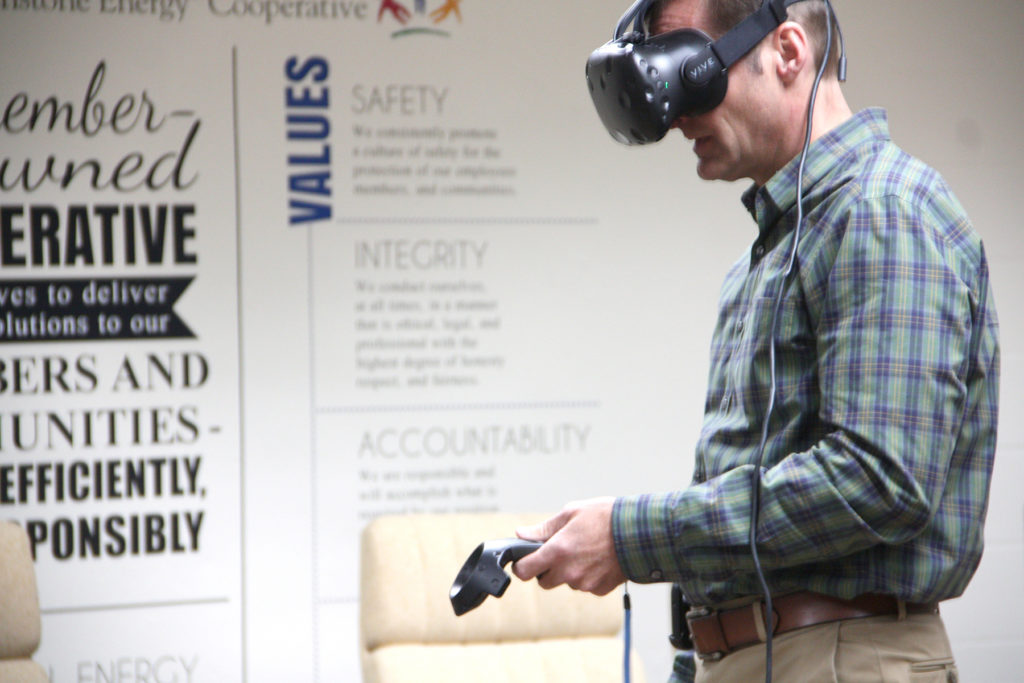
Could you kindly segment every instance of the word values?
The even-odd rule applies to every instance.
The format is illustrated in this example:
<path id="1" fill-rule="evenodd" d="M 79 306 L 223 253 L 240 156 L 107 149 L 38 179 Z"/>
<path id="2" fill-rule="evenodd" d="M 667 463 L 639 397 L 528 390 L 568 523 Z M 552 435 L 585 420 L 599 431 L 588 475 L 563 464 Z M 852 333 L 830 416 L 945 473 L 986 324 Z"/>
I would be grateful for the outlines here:
<path id="1" fill-rule="evenodd" d="M 330 219 L 332 215 L 330 121 L 329 117 L 330 89 L 325 82 L 329 74 L 329 64 L 325 58 L 316 56 L 302 60 L 293 56 L 286 60 L 284 71 L 287 83 L 284 94 L 287 147 L 289 224 L 294 225 Z"/>

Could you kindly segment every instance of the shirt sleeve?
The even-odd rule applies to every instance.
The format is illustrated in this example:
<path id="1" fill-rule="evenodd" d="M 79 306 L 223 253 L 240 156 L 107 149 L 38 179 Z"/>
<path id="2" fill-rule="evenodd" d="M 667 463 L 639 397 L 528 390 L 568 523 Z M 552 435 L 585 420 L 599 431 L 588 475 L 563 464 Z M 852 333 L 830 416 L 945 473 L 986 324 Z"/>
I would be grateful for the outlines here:
<path id="1" fill-rule="evenodd" d="M 762 509 L 759 517 L 758 544 L 762 566 L 770 572 L 839 558 L 879 545 L 896 546 L 922 533 L 938 509 L 965 407 L 971 343 L 979 295 L 980 243 L 956 240 L 959 225 L 936 227 L 935 217 L 914 203 L 889 195 L 858 202 L 836 229 L 842 233 L 828 263 L 801 264 L 808 274 L 821 273 L 813 317 L 820 399 L 817 418 L 825 435 L 805 450 L 770 457 L 762 476 Z M 753 572 L 748 543 L 753 466 L 748 463 L 676 492 L 617 499 L 612 523 L 617 553 L 625 574 L 635 581 L 725 581 L 738 572 Z"/>

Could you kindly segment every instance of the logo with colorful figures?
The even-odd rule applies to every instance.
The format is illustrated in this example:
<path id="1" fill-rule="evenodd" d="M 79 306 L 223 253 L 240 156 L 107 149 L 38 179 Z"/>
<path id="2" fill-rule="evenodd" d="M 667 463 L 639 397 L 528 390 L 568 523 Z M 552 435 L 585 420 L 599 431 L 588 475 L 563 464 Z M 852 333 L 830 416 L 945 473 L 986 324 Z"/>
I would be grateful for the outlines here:
<path id="1" fill-rule="evenodd" d="M 426 0 L 381 0 L 376 20 L 380 24 L 392 24 L 396 26 L 391 35 L 396 38 L 417 34 L 426 34 L 449 37 L 450 33 L 444 26 L 450 26 L 452 22 L 461 23 L 462 19 L 460 7 L 462 0 L 444 0 L 431 4 L 437 6 L 429 8 Z"/>

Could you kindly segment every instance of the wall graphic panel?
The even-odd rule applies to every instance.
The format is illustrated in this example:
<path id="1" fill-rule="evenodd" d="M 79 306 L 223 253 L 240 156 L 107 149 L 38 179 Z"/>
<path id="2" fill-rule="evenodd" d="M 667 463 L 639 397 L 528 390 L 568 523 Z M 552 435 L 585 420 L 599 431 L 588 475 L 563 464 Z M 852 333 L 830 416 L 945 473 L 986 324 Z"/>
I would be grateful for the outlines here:
<path id="1" fill-rule="evenodd" d="M 234 180 L 229 69 L 204 69 L 208 55 L 184 54 L 133 38 L 115 40 L 117 16 L 104 17 L 103 7 L 77 4 L 45 13 L 18 5 L 3 10 L 5 52 L 3 86 L 0 230 L 0 379 L 4 407 L 0 415 L 0 500 L 5 515 L 25 525 L 36 560 L 45 635 L 40 655 L 55 681 L 196 678 L 234 677 L 241 655 L 239 394 Z M 175 55 L 172 66 L 150 70 L 144 62 L 160 65 L 160 54 Z"/>

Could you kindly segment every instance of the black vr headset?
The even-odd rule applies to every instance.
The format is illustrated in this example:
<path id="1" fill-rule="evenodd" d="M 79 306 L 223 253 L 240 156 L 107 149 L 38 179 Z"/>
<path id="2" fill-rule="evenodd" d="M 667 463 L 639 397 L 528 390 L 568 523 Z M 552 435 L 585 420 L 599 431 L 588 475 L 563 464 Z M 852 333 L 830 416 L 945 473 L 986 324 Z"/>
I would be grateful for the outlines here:
<path id="1" fill-rule="evenodd" d="M 646 144 L 661 140 L 678 117 L 703 114 L 721 103 L 727 91 L 727 70 L 787 19 L 787 7 L 801 0 L 764 0 L 760 8 L 716 41 L 697 29 L 685 28 L 654 36 L 648 35 L 644 20 L 654 0 L 637 0 L 620 19 L 612 40 L 593 52 L 587 61 L 586 76 L 593 102 L 604 125 L 616 140 L 625 144 Z M 631 21 L 634 25 L 633 31 L 625 33 Z"/>

